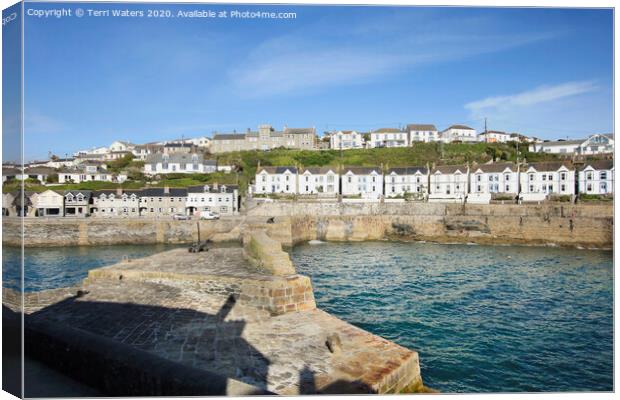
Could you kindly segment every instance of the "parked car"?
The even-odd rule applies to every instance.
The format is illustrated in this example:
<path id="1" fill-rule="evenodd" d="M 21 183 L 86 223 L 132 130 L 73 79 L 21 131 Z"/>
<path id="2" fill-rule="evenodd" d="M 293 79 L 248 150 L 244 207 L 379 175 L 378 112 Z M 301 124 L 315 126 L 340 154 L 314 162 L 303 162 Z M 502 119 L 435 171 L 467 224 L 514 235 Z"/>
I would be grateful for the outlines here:
<path id="1" fill-rule="evenodd" d="M 200 211 L 200 219 L 203 220 L 213 220 L 218 219 L 221 217 L 219 215 L 210 211 Z"/>
<path id="2" fill-rule="evenodd" d="M 174 220 L 190 220 L 191 218 L 191 216 L 190 215 L 182 214 L 175 214 L 172 216 Z"/>

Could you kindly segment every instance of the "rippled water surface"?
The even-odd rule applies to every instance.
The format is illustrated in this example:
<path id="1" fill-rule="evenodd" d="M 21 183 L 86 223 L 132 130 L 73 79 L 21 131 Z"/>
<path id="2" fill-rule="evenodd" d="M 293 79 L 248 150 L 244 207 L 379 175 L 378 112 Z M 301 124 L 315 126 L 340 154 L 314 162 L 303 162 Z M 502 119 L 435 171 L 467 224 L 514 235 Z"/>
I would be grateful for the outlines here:
<path id="1" fill-rule="evenodd" d="M 113 246 L 83 246 L 48 248 L 25 248 L 24 278 L 26 291 L 34 291 L 69 286 L 79 283 L 87 276 L 87 272 L 91 269 L 113 264 L 122 260 L 125 256 L 131 259 L 150 255 L 177 247 L 176 245 L 117 245 Z M 20 272 L 21 248 L 16 247 L 2 246 L 2 270 L 3 286 L 15 289 L 19 288 L 21 276 Z"/>
<path id="2" fill-rule="evenodd" d="M 504 247 L 407 243 L 370 242 L 366 243 L 331 243 L 297 246 L 291 252 L 299 272 L 312 277 L 317 302 L 320 307 L 355 325 L 420 352 L 423 379 L 428 386 L 446 392 L 583 391 L 613 391 L 613 260 L 611 252 L 524 247 Z"/>

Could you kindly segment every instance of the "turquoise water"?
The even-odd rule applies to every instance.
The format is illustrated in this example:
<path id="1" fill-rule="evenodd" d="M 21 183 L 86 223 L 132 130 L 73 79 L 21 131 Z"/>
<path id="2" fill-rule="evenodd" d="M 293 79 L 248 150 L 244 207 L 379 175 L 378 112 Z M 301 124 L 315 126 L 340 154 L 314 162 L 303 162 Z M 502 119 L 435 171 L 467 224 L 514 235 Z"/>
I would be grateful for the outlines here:
<path id="1" fill-rule="evenodd" d="M 419 352 L 423 379 L 426 385 L 444 392 L 613 391 L 613 257 L 611 252 L 550 248 L 450 245 L 410 243 L 370 242 L 366 243 L 332 243 L 297 246 L 292 251 L 292 257 L 299 272 L 311 276 L 318 306 L 355 325 Z"/>
<path id="2" fill-rule="evenodd" d="M 91 247 L 83 246 L 48 248 L 25 248 L 24 278 L 26 291 L 36 291 L 74 285 L 82 281 L 87 275 L 88 270 L 120 262 L 124 257 L 137 258 L 150 255 L 177 247 L 177 245 L 115 245 L 113 246 L 101 246 Z M 2 246 L 2 270 L 3 286 L 8 288 L 19 289 L 21 276 L 20 271 L 21 249 L 17 247 Z"/>

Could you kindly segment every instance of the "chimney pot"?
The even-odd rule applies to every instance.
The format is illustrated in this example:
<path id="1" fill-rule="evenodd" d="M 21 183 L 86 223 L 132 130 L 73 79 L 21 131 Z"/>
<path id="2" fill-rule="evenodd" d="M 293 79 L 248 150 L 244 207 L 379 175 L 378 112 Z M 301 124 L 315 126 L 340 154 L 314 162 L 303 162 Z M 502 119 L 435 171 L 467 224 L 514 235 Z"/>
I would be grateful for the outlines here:
<path id="1" fill-rule="evenodd" d="M 169 187 L 167 186 L 164 187 L 164 192 L 165 194 L 169 194 L 170 192 Z"/>

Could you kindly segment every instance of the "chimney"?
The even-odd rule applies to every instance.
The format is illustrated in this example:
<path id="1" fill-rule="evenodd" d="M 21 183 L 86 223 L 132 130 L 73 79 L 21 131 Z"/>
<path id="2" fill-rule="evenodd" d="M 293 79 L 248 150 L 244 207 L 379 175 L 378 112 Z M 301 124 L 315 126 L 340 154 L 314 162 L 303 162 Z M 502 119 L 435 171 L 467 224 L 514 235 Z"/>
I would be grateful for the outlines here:
<path id="1" fill-rule="evenodd" d="M 168 186 L 165 186 L 164 189 L 164 194 L 169 194 L 170 192 L 170 190 Z"/>
<path id="2" fill-rule="evenodd" d="M 216 191 L 218 190 L 218 184 L 216 181 L 213 185 L 213 190 Z"/>
<path id="3" fill-rule="evenodd" d="M 119 189 L 118 187 L 116 191 L 117 195 L 118 196 L 122 196 L 123 191 L 122 188 L 119 187 Z"/>

